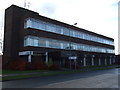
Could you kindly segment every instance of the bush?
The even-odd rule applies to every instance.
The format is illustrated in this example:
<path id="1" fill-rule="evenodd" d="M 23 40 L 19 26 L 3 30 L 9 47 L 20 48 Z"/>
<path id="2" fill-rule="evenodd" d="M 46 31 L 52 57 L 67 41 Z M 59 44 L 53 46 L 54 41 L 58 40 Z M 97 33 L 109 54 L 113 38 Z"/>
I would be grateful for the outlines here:
<path id="1" fill-rule="evenodd" d="M 4 69 L 13 70 L 25 70 L 26 68 L 27 62 L 21 59 L 17 59 L 19 60 L 12 60 L 7 63 L 4 65 Z"/>
<path id="2" fill-rule="evenodd" d="M 2 56 L 2 69 L 7 69 L 8 64 L 12 59 L 11 58 L 6 56 Z"/>
<path id="3" fill-rule="evenodd" d="M 52 65 L 53 63 L 52 59 L 51 57 L 48 61 L 48 67 Z"/>
<path id="4" fill-rule="evenodd" d="M 65 68 L 70 68 L 70 63 L 68 62 L 69 63 L 65 63 Z M 73 62 L 71 62 L 71 68 L 74 69 L 75 69 L 75 63 Z M 80 69 L 80 65 L 76 65 L 76 69 Z"/>
<path id="5" fill-rule="evenodd" d="M 26 70 L 32 70 L 32 66 L 30 62 L 27 62 L 26 65 Z"/>
<path id="6" fill-rule="evenodd" d="M 49 70 L 60 70 L 60 66 L 56 64 L 52 64 L 54 65 L 49 66 Z"/>
<path id="7" fill-rule="evenodd" d="M 48 67 L 46 63 L 42 60 L 34 62 L 31 63 L 31 69 L 38 70 L 48 69 Z"/>

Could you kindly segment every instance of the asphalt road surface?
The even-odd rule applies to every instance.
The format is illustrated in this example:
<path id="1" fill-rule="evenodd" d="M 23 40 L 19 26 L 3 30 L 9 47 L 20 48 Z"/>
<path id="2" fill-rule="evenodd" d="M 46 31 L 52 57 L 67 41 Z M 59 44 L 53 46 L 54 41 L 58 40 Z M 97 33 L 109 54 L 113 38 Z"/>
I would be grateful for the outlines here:
<path id="1" fill-rule="evenodd" d="M 120 69 L 111 69 L 109 70 L 105 70 L 93 71 L 77 73 L 76 74 L 62 75 L 51 76 L 35 78 L 19 80 L 8 81 L 4 81 L 2 84 L 2 88 L 118 88 L 120 80 L 117 78 L 120 77 L 120 71 L 119 71 Z"/>

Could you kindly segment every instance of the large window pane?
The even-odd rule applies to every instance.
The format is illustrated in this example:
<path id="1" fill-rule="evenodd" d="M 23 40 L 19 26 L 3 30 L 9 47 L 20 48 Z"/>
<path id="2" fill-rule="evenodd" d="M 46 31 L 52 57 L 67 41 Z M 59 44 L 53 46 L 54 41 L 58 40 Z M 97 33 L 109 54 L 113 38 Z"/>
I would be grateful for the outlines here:
<path id="1" fill-rule="evenodd" d="M 46 46 L 46 39 L 42 38 L 40 38 L 39 41 L 39 46 L 44 47 Z"/>
<path id="2" fill-rule="evenodd" d="M 68 35 L 69 37 L 70 33 L 69 30 L 67 28 L 63 28 L 63 33 L 64 35 Z"/>

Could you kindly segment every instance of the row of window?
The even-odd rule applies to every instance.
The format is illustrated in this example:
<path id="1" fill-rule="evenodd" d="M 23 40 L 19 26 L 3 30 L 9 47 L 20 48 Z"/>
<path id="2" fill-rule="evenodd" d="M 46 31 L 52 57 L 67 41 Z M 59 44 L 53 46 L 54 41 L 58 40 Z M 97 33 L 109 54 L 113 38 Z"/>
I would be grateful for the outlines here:
<path id="1" fill-rule="evenodd" d="M 83 44 L 80 44 L 71 42 L 63 41 L 52 39 L 40 37 L 30 36 L 26 36 L 24 40 L 24 46 L 29 46 L 42 47 L 46 47 L 53 48 L 62 49 L 71 50 L 69 49 L 74 50 L 78 50 L 82 51 L 95 52 L 110 53 L 114 53 L 114 51 L 115 50 L 106 48 L 95 46 Z"/>
<path id="2" fill-rule="evenodd" d="M 33 18 L 29 18 L 25 20 L 25 24 L 24 27 L 27 28 L 28 28 L 28 27 L 42 30 L 56 33 L 69 36 L 74 37 L 80 38 L 93 41 L 102 43 L 107 44 L 114 45 L 114 42 L 109 40 L 104 39 L 99 37 L 88 34 L 83 32 L 77 31 L 74 30 L 69 28 L 69 29 L 65 27 L 53 24 L 43 21 L 34 19 Z"/>

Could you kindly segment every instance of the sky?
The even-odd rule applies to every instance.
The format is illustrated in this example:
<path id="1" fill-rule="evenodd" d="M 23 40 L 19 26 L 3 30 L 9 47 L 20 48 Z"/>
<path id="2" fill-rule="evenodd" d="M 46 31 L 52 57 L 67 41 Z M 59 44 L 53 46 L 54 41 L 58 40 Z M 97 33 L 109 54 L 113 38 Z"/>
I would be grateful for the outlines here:
<path id="1" fill-rule="evenodd" d="M 76 23 L 78 24 L 75 26 L 81 28 L 86 29 L 93 32 L 104 35 L 115 39 L 115 43 L 116 55 L 118 51 L 118 30 L 118 4 L 119 0 L 0 0 L 1 4 L 0 2 L 0 39 L 4 40 L 3 39 L 4 23 L 4 12 L 6 8 L 13 4 L 17 5 L 21 7 L 24 7 L 30 10 L 38 12 L 40 15 L 48 17 L 59 21 L 67 23 L 71 25 L 75 25 L 73 24 Z M 26 5 L 25 3 L 26 1 Z"/>

